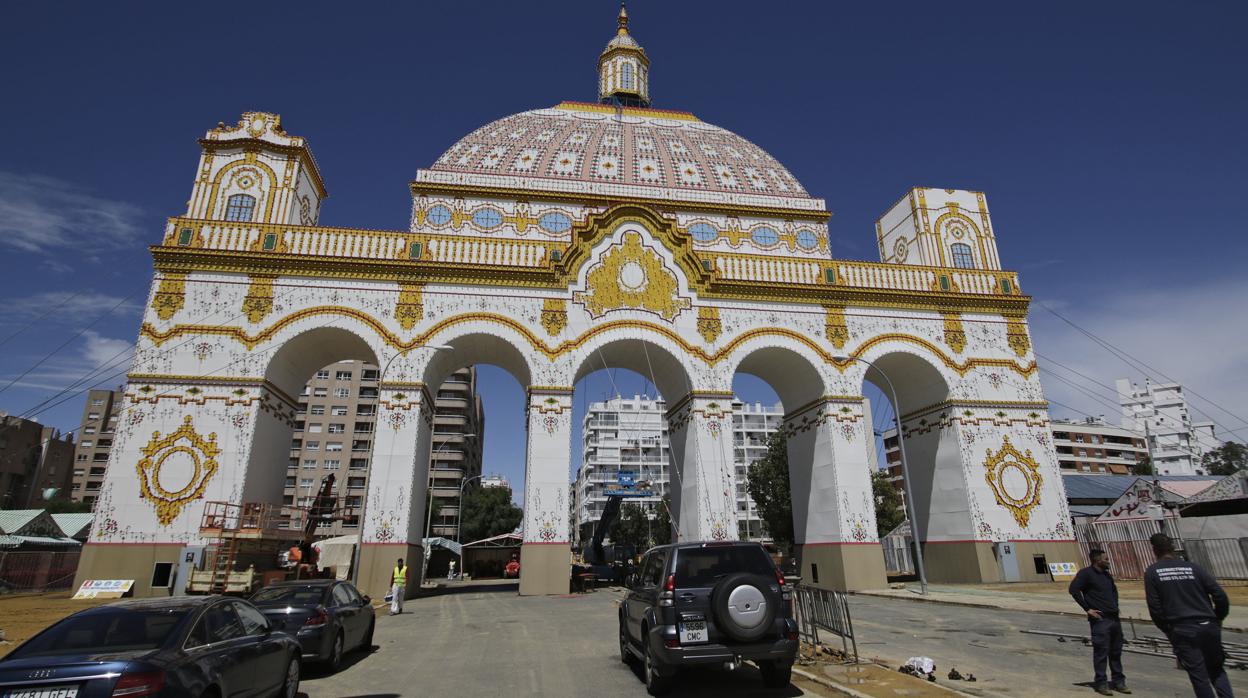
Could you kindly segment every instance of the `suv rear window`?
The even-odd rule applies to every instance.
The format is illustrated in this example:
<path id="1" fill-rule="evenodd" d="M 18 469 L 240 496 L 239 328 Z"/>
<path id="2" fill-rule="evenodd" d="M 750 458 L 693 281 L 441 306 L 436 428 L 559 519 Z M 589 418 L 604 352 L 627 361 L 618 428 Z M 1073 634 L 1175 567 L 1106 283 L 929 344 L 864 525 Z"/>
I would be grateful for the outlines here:
<path id="1" fill-rule="evenodd" d="M 676 585 L 683 587 L 705 587 L 712 586 L 721 578 L 730 574 L 744 572 L 766 576 L 774 576 L 774 567 L 772 561 L 760 546 L 731 546 L 678 549 L 675 566 Z"/>

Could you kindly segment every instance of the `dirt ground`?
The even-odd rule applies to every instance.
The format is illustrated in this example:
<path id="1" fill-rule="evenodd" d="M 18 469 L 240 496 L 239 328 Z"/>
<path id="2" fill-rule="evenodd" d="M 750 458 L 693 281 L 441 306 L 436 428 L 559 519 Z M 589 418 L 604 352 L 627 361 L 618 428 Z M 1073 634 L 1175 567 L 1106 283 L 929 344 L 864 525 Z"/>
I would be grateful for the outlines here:
<path id="1" fill-rule="evenodd" d="M 35 594 L 19 594 L 0 596 L 0 629 L 4 632 L 6 641 L 0 644 L 0 656 L 6 655 L 20 643 L 57 621 L 79 610 L 109 602 L 111 600 L 72 600 L 70 592 L 61 591 Z"/>
<path id="2" fill-rule="evenodd" d="M 839 684 L 869 695 L 882 697 L 903 696 L 910 698 L 950 698 L 953 694 L 939 683 L 933 683 L 902 673 L 894 668 L 887 668 L 874 664 L 841 665 L 837 664 L 825 664 L 817 667 L 805 666 L 800 668 L 816 675 L 821 673 Z M 964 684 L 973 688 L 975 683 Z"/>
<path id="3" fill-rule="evenodd" d="M 1070 582 L 1037 582 L 1035 583 L 1013 583 L 966 585 L 968 589 L 991 590 L 1018 593 L 1032 593 L 1065 597 Z M 1135 600 L 1145 600 L 1143 582 L 1139 580 L 1116 580 L 1120 598 Z M 1248 585 L 1222 584 L 1228 595 L 1232 606 L 1242 607 L 1248 604 Z"/>

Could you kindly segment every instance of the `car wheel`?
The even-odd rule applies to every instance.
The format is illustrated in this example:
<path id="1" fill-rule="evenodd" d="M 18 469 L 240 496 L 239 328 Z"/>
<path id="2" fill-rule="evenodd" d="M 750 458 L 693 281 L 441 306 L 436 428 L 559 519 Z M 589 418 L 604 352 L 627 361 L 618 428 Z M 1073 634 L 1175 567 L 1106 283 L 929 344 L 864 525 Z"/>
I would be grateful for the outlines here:
<path id="1" fill-rule="evenodd" d="M 373 647 L 373 641 L 375 626 L 375 618 L 374 620 L 370 620 L 370 622 L 361 644 L 361 648 L 368 650 Z"/>
<path id="2" fill-rule="evenodd" d="M 298 691 L 300 679 L 300 662 L 298 657 L 295 656 L 290 659 L 286 673 L 284 682 L 278 695 L 282 698 L 296 698 Z"/>
<path id="3" fill-rule="evenodd" d="M 627 663 L 631 660 L 631 655 L 625 622 L 621 617 L 619 624 L 619 641 L 620 657 L 622 662 Z"/>
<path id="4" fill-rule="evenodd" d="M 776 660 L 764 661 L 757 662 L 762 675 L 764 685 L 770 688 L 782 688 L 786 687 L 790 684 L 792 672 L 792 664 Z"/>
<path id="5" fill-rule="evenodd" d="M 332 673 L 336 673 L 341 667 L 345 646 L 343 634 L 340 632 L 335 635 L 329 656 L 325 663 L 325 667 Z"/>
<path id="6" fill-rule="evenodd" d="M 657 665 L 654 659 L 648 642 L 643 641 L 643 669 L 647 692 L 650 696 L 662 696 L 667 694 L 671 687 L 671 677 L 660 676 L 657 671 Z"/>
<path id="7" fill-rule="evenodd" d="M 779 594 L 771 589 L 777 580 L 747 573 L 730 574 L 719 582 L 712 591 L 711 604 L 717 628 L 735 640 L 742 642 L 753 642 L 771 632 L 777 612 L 782 602 Z"/>

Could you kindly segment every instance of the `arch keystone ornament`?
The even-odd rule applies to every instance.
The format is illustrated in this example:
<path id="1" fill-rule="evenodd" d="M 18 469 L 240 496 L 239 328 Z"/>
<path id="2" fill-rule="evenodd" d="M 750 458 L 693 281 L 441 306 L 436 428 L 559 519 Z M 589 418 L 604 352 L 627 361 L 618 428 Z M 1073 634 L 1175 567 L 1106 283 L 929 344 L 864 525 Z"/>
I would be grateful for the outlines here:
<path id="1" fill-rule="evenodd" d="M 621 242 L 611 247 L 590 270 L 587 277 L 587 291 L 575 294 L 574 299 L 585 306 L 593 318 L 599 318 L 609 311 L 624 309 L 637 309 L 652 312 L 669 322 L 673 321 L 680 312 L 691 307 L 691 300 L 678 296 L 679 285 L 675 274 L 667 269 L 655 251 L 643 245 L 641 233 L 630 231 L 623 234 Z"/>
<path id="2" fill-rule="evenodd" d="M 210 433 L 206 439 L 195 431 L 192 415 L 185 415 L 182 426 L 163 438 L 159 431 L 154 432 L 148 444 L 141 449 L 144 456 L 136 465 L 141 497 L 150 501 L 155 505 L 158 519 L 161 525 L 168 526 L 192 500 L 202 497 L 204 490 L 218 468 L 217 457 L 220 453 L 215 433 Z M 181 487 L 166 486 L 162 481 L 162 474 L 170 458 L 180 454 L 190 459 L 192 466 L 191 478 Z"/>
<path id="3" fill-rule="evenodd" d="M 1039 465 L 1029 449 L 1021 454 L 1011 443 L 1008 436 L 1003 436 L 1003 446 L 994 454 L 990 447 L 987 452 L 985 479 L 993 491 L 998 504 L 1008 509 L 1018 524 L 1024 528 L 1028 525 L 1032 510 L 1040 505 L 1043 480 Z"/>

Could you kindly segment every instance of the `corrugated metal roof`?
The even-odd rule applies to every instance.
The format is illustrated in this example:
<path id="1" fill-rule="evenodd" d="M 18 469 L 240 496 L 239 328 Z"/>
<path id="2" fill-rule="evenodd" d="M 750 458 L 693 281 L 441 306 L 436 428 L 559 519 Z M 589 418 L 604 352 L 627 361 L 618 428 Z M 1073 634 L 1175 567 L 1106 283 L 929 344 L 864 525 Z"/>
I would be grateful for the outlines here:
<path id="1" fill-rule="evenodd" d="M 90 513 L 58 513 L 51 516 L 67 537 L 74 538 L 79 532 L 86 533 L 83 528 L 89 528 L 93 521 L 94 514 Z"/>
<path id="2" fill-rule="evenodd" d="M 1096 504 L 1094 505 L 1070 505 L 1068 508 L 1073 516 L 1080 516 L 1097 517 L 1108 507 L 1105 505 Z"/>
<path id="3" fill-rule="evenodd" d="M 19 530 L 28 524 L 35 518 L 45 511 L 41 509 L 24 509 L 22 510 L 0 510 L 0 533 L 12 533 Z"/>
<path id="4" fill-rule="evenodd" d="M 1115 500 L 1141 477 L 1133 475 L 1102 475 L 1080 474 L 1062 474 L 1068 500 L 1104 500 L 1108 503 Z M 1206 483 L 1206 487 L 1221 478 L 1216 477 L 1191 475 L 1189 476 L 1159 476 L 1145 478 L 1151 480 L 1158 480 L 1164 483 L 1175 482 Z M 1179 487 L 1187 488 L 1192 485 L 1180 485 Z"/>

